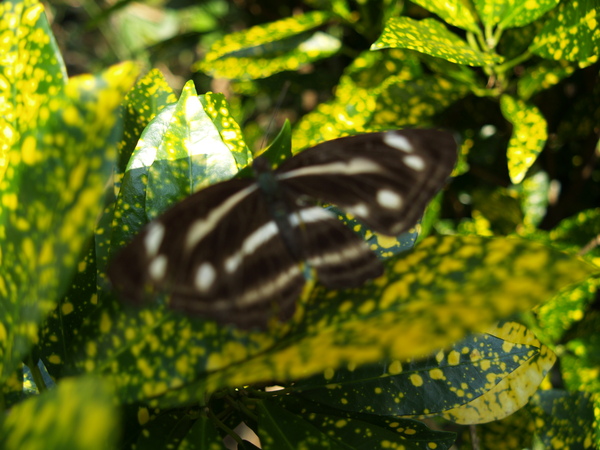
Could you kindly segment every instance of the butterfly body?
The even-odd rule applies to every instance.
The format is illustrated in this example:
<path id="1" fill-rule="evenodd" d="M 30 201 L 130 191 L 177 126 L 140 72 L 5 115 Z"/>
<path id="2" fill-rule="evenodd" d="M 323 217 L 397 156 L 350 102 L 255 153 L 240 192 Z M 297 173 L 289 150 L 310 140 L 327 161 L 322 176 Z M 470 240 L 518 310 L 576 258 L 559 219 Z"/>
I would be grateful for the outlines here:
<path id="1" fill-rule="evenodd" d="M 449 133 L 432 130 L 404 130 L 361 135 L 329 141 L 306 150 L 289 159 L 273 171 L 265 159 L 257 158 L 252 166 L 257 179 L 236 179 L 218 183 L 190 196 L 153 221 L 115 258 L 109 270 L 111 281 L 124 297 L 136 303 L 142 302 L 151 290 L 169 293 L 171 308 L 247 328 L 255 326 L 264 328 L 274 313 L 281 320 L 287 320 L 295 311 L 295 302 L 305 283 L 304 263 L 315 271 L 320 282 L 330 288 L 348 288 L 358 286 L 383 274 L 383 265 L 362 239 L 319 204 L 328 202 L 351 214 L 373 230 L 388 235 L 397 235 L 409 229 L 421 216 L 428 201 L 442 186 L 452 169 L 456 156 L 456 144 Z"/>

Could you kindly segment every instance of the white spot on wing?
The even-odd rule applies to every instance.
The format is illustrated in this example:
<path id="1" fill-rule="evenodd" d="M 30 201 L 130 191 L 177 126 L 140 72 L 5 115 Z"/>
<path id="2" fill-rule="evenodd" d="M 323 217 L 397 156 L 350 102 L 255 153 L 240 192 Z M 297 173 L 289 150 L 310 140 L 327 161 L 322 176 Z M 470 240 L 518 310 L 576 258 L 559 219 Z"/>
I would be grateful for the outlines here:
<path id="1" fill-rule="evenodd" d="M 403 158 L 403 162 L 409 167 L 417 171 L 422 171 L 425 167 L 425 163 L 422 157 L 415 155 L 411 155 Z"/>
<path id="2" fill-rule="evenodd" d="M 258 248 L 278 233 L 278 227 L 274 221 L 270 221 L 260 227 L 250 234 L 243 242 L 240 250 L 225 260 L 225 270 L 229 273 L 233 273 L 239 266 L 242 262 L 244 256 L 254 253 Z"/>
<path id="3" fill-rule="evenodd" d="M 151 279 L 155 281 L 159 281 L 163 279 L 166 273 L 167 263 L 168 261 L 166 255 L 159 255 L 152 260 L 149 265 L 148 270 Z"/>
<path id="4" fill-rule="evenodd" d="M 237 192 L 229 197 L 220 205 L 212 210 L 207 216 L 192 223 L 192 224 L 188 230 L 185 242 L 185 251 L 190 251 L 209 233 L 218 226 L 218 222 L 238 204 L 246 198 L 246 197 L 257 189 L 257 185 L 253 184 L 248 187 Z"/>
<path id="5" fill-rule="evenodd" d="M 363 203 L 359 203 L 354 205 L 345 207 L 344 208 L 345 211 L 358 217 L 368 217 L 369 213 L 369 209 L 368 206 Z"/>
<path id="6" fill-rule="evenodd" d="M 414 150 L 413 146 L 407 138 L 396 132 L 388 132 L 383 135 L 383 141 L 389 146 L 401 151 L 408 153 L 412 153 Z"/>
<path id="7" fill-rule="evenodd" d="M 294 227 L 298 226 L 301 223 L 312 223 L 332 219 L 332 214 L 326 210 L 321 207 L 313 206 L 301 210 L 290 214 L 289 218 L 290 224 Z"/>
<path id="8" fill-rule="evenodd" d="M 146 234 L 144 238 L 144 243 L 146 251 L 148 257 L 153 257 L 157 254 L 161 244 L 164 237 L 165 229 L 163 225 L 158 222 L 154 222 L 148 226 Z"/>
<path id="9" fill-rule="evenodd" d="M 395 192 L 391 190 L 387 189 L 380 189 L 377 193 L 377 203 L 381 206 L 388 209 L 399 210 L 402 206 L 402 197 Z"/>
<path id="10" fill-rule="evenodd" d="M 332 174 L 337 175 L 353 175 L 365 173 L 377 173 L 382 172 L 383 168 L 380 165 L 369 159 L 361 157 L 357 157 L 346 161 L 341 161 L 324 164 L 316 164 L 299 168 L 283 173 L 278 174 L 278 179 L 283 179 L 295 177 Z"/>
<path id="11" fill-rule="evenodd" d="M 207 292 L 212 286 L 216 278 L 216 272 L 213 266 L 209 262 L 205 262 L 200 265 L 196 271 L 194 282 L 199 291 L 203 292 Z"/>

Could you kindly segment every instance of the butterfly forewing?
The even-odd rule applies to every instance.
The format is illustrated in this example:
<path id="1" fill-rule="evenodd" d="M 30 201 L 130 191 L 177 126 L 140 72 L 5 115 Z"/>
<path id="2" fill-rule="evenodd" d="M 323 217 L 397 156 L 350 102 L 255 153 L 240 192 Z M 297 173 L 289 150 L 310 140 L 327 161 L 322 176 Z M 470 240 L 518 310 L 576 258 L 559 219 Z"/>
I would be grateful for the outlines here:
<path id="1" fill-rule="evenodd" d="M 264 329 L 273 316 L 285 321 L 294 313 L 295 301 L 305 284 L 306 264 L 316 272 L 319 280 L 330 289 L 355 287 L 383 273 L 383 266 L 364 241 L 317 203 L 330 203 L 355 216 L 375 231 L 391 235 L 399 234 L 415 224 L 428 202 L 450 174 L 456 157 L 456 144 L 450 134 L 432 130 L 407 130 L 369 134 L 330 141 L 307 150 L 288 160 L 272 173 L 261 160 L 254 167 L 260 180 L 231 180 L 217 184 L 194 194 L 153 221 L 114 259 L 108 272 L 112 282 L 127 300 L 139 303 L 154 292 L 169 293 L 171 308 L 246 328 L 256 326 Z"/>
<path id="2" fill-rule="evenodd" d="M 450 133 L 434 130 L 404 130 L 369 134 L 344 138 L 326 142 L 304 151 L 282 164 L 277 172 L 285 189 L 293 191 L 296 198 L 316 198 L 323 202 L 332 204 L 353 215 L 373 230 L 389 235 L 397 235 L 409 229 L 421 217 L 428 202 L 443 185 L 450 174 L 456 158 L 456 143 Z"/>

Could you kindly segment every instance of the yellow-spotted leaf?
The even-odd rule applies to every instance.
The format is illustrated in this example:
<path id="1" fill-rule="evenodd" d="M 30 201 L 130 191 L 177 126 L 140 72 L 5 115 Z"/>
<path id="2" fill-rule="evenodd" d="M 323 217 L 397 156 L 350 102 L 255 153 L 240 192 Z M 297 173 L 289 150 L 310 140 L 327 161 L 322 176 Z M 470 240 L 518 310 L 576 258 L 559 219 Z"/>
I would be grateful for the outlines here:
<path id="1" fill-rule="evenodd" d="M 332 101 L 320 105 L 312 112 L 304 116 L 294 130 L 294 151 L 328 140 L 351 134 L 369 131 L 414 126 L 425 127 L 433 115 L 438 113 L 469 92 L 468 85 L 464 83 L 455 83 L 440 74 L 431 75 L 424 72 L 419 62 L 408 52 L 398 49 L 393 49 L 385 52 L 365 52 L 360 56 L 347 68 L 336 89 L 336 96 Z"/>
<path id="2" fill-rule="evenodd" d="M 359 289 L 334 292 L 318 287 L 311 291 L 311 299 L 304 312 L 304 322 L 276 348 L 259 354 L 248 353 L 246 362 L 228 367 L 226 353 L 212 355 L 223 369 L 202 383 L 205 388 L 212 390 L 227 384 L 233 386 L 249 384 L 267 379 L 287 380 L 300 378 L 350 364 L 354 367 L 387 358 L 400 361 L 421 356 L 450 345 L 473 331 L 481 331 L 499 319 L 530 308 L 550 298 L 563 288 L 599 270 L 580 260 L 539 244 L 515 239 L 488 239 L 475 236 L 427 238 L 413 250 L 396 256 L 387 261 L 389 275 Z M 530 289 L 533 282 L 537 289 Z"/>
<path id="3" fill-rule="evenodd" d="M 103 191 L 114 164 L 118 139 L 119 120 L 118 109 L 123 97 L 132 84 L 137 74 L 137 67 L 128 63 L 112 67 L 98 76 L 86 75 L 70 79 L 63 92 L 61 88 L 31 109 L 18 124 L 20 138 L 11 149 L 9 156 L 9 166 L 0 185 L 0 193 L 4 206 L 0 211 L 0 235 L 5 241 L 2 247 L 3 262 L 0 267 L 0 300 L 4 311 L 2 328 L 5 339 L 1 342 L 2 379 L 12 372 L 37 336 L 38 325 L 55 305 L 58 298 L 66 289 L 87 239 L 92 231 L 101 206 Z"/>
<path id="4" fill-rule="evenodd" d="M 480 449 L 511 450 L 531 449 L 535 430 L 535 424 L 533 419 L 527 408 L 523 408 L 503 419 L 483 424 L 479 424 L 475 427 L 465 426 L 461 435 L 462 440 L 466 446 L 473 446 L 473 438 L 476 438 Z"/>
<path id="5" fill-rule="evenodd" d="M 495 374 L 487 378 L 494 386 L 482 395 L 459 407 L 444 411 L 442 415 L 447 419 L 456 423 L 465 424 L 485 423 L 504 418 L 526 405 L 530 398 L 534 395 L 543 379 L 556 360 L 555 354 L 547 347 L 540 343 L 530 331 L 522 325 L 515 323 L 505 323 L 500 328 L 489 330 L 490 334 L 504 340 L 498 355 L 516 352 L 520 356 L 514 359 L 518 361 L 518 367 L 512 368 L 507 366 L 503 375 Z"/>
<path id="6" fill-rule="evenodd" d="M 522 27 L 532 22 L 540 17 L 558 4 L 560 0 L 530 0 L 526 1 L 520 0 L 501 0 L 492 2 L 484 0 L 475 0 L 474 4 L 484 25 L 488 27 L 498 26 L 504 28 Z"/>
<path id="7" fill-rule="evenodd" d="M 538 92 L 545 90 L 558 83 L 563 79 L 569 77 L 577 68 L 574 64 L 564 60 L 558 61 L 548 61 L 546 60 L 533 67 L 529 68 L 525 74 L 518 81 L 517 85 L 519 98 L 525 101 Z"/>
<path id="8" fill-rule="evenodd" d="M 416 0 L 413 2 L 436 14 L 446 22 L 451 25 L 461 28 L 474 33 L 481 34 L 481 30 L 478 25 L 478 21 L 477 14 L 469 3 L 459 0 Z"/>
<path id="9" fill-rule="evenodd" d="M 471 405 L 475 399 L 485 397 L 522 366 L 528 364 L 540 354 L 539 342 L 520 342 L 514 345 L 514 339 L 509 340 L 489 334 L 476 334 L 465 338 L 448 349 L 438 351 L 427 358 L 405 361 L 386 359 L 377 363 L 335 370 L 294 383 L 289 389 L 314 402 L 346 412 L 408 417 L 436 415 Z M 509 415 L 513 406 L 510 401 L 506 406 Z M 496 408 L 505 407 L 499 403 Z"/>
<path id="10" fill-rule="evenodd" d="M 507 152 L 509 174 L 513 183 L 518 184 L 523 180 L 528 170 L 533 164 L 544 147 L 548 136 L 546 122 L 539 109 L 518 99 L 513 98 L 508 95 L 503 95 L 500 99 L 500 105 L 503 116 L 513 125 L 513 129 Z"/>
<path id="11" fill-rule="evenodd" d="M 562 2 L 550 19 L 546 23 L 529 48 L 530 51 L 546 59 L 576 61 L 584 61 L 592 56 L 600 54 L 600 28 L 598 24 L 600 20 L 600 10 L 597 0 L 577 0 L 579 1 Z"/>
<path id="12" fill-rule="evenodd" d="M 45 15 L 43 5 L 37 0 L 7 0 L 0 3 L 0 56 L 0 130 L 2 137 L 0 141 L 0 182 L 9 164 L 11 148 L 17 145 L 25 128 L 32 127 L 41 104 L 48 101 L 49 96 L 55 96 L 63 91 L 66 80 L 66 69 Z"/>
<path id="13" fill-rule="evenodd" d="M 259 436 L 261 440 L 261 449 L 274 450 L 306 448 L 322 448 L 333 449 L 362 448 L 377 449 L 404 448 L 411 449 L 424 448 L 449 449 L 454 441 L 454 434 L 431 431 L 421 423 L 399 420 L 389 421 L 376 417 L 351 417 L 339 415 L 339 411 L 325 411 L 317 405 L 315 411 L 310 403 L 283 401 L 284 407 L 274 401 L 264 400 L 257 404 Z"/>
<path id="14" fill-rule="evenodd" d="M 335 37 L 322 31 L 313 30 L 327 22 L 333 17 L 329 12 L 315 11 L 263 25 L 259 25 L 240 32 L 229 34 L 214 44 L 203 60 L 194 65 L 194 69 L 202 71 L 214 77 L 233 79 L 255 79 L 267 77 L 275 73 L 287 70 L 295 70 L 311 62 L 328 57 L 337 52 L 341 46 L 341 42 Z"/>
<path id="15" fill-rule="evenodd" d="M 598 408 L 598 399 L 589 393 L 578 391 L 570 392 L 558 390 L 550 390 L 548 391 L 541 391 L 534 396 L 529 409 L 535 419 L 537 440 L 541 443 L 542 448 L 553 449 L 575 449 L 590 450 L 598 448 L 598 442 L 595 412 Z"/>
<path id="16" fill-rule="evenodd" d="M 491 65 L 502 61 L 503 57 L 490 53 L 484 53 L 477 49 L 472 47 L 458 36 L 450 31 L 441 23 L 434 19 L 425 19 L 418 21 L 407 17 L 391 18 L 378 40 L 371 47 L 372 51 L 388 48 L 406 48 L 447 60 L 453 63 L 475 66 Z"/>
<path id="17" fill-rule="evenodd" d="M 22 449 L 37 450 L 57 449 L 88 450 L 116 448 L 119 432 L 119 424 L 118 413 L 111 390 L 102 379 L 82 377 L 63 380 L 56 389 L 49 390 L 38 396 L 32 397 L 9 410 L 5 415 L 0 430 L 0 447 L 6 450 L 18 450 Z"/>

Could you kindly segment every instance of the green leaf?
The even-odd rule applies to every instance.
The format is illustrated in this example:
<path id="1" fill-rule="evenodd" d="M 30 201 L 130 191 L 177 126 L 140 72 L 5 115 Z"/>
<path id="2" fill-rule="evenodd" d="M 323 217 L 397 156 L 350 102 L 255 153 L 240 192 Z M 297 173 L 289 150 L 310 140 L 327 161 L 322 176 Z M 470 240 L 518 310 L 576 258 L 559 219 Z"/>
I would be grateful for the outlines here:
<path id="1" fill-rule="evenodd" d="M 493 2 L 482 0 L 474 0 L 475 7 L 479 13 L 480 18 L 486 27 L 492 27 L 497 25 L 502 28 L 508 28 L 521 27 L 532 22 L 540 17 L 558 4 L 560 0 L 530 0 L 526 1 L 518 0 L 501 0 Z"/>
<path id="2" fill-rule="evenodd" d="M 56 93 L 38 105 L 33 105 L 28 113 L 31 119 L 19 123 L 20 138 L 10 151 L 10 165 L 0 186 L 0 194 L 4 208 L 0 212 L 0 235 L 3 239 L 2 258 L 11 264 L 2 264 L 0 270 L 0 300 L 4 313 L 2 329 L 2 379 L 11 373 L 37 336 L 38 325 L 55 305 L 58 298 L 67 288 L 79 257 L 100 213 L 103 191 L 113 167 L 118 139 L 118 107 L 125 93 L 133 83 L 138 70 L 132 63 L 115 66 L 96 76 L 87 75 L 71 78 L 64 90 L 56 85 Z"/>
<path id="3" fill-rule="evenodd" d="M 513 183 L 518 184 L 523 180 L 528 170 L 535 161 L 537 157 L 544 147 L 548 136 L 546 121 L 539 110 L 535 106 L 527 104 L 520 100 L 504 94 L 500 99 L 500 105 L 502 113 L 507 120 L 513 124 L 513 130 L 507 152 L 509 174 Z"/>
<path id="4" fill-rule="evenodd" d="M 112 392 L 102 379 L 82 377 L 63 380 L 57 388 L 31 398 L 13 407 L 4 417 L 0 431 L 0 446 L 4 449 L 59 450 L 63 449 L 102 450 L 109 448 L 116 448 L 119 422 Z"/>
<path id="5" fill-rule="evenodd" d="M 443 414 L 455 422 L 463 423 L 469 419 L 470 423 L 485 422 L 510 414 L 523 405 L 538 386 L 533 379 L 540 381 L 555 360 L 554 355 L 528 332 L 523 326 L 512 323 L 500 328 L 493 327 L 488 334 L 470 336 L 455 344 L 446 351 L 441 350 L 427 358 L 403 362 L 386 360 L 377 363 L 349 369 L 343 368 L 294 383 L 291 390 L 300 391 L 302 396 L 316 402 L 348 412 L 388 416 L 423 416 Z M 519 402 L 500 402 L 494 398 L 506 399 L 519 397 Z M 524 366 L 527 370 L 525 379 L 514 374 L 524 372 Z M 541 366 L 532 368 L 534 361 Z"/>
<path id="6" fill-rule="evenodd" d="M 508 235 L 514 233 L 518 228 L 522 226 L 523 218 L 523 214 L 518 197 L 514 191 L 498 188 L 491 192 L 483 189 L 473 192 L 473 213 L 478 212 L 488 221 L 488 226 L 494 235 Z"/>
<path id="7" fill-rule="evenodd" d="M 533 397 L 530 407 L 531 412 L 535 418 L 537 437 L 543 448 L 593 449 L 597 448 L 597 439 L 594 435 L 594 407 L 598 407 L 598 402 L 591 398 L 590 394 L 583 392 L 569 392 L 557 390 L 550 391 L 541 391 Z"/>
<path id="8" fill-rule="evenodd" d="M 428 10 L 436 14 L 449 24 L 477 34 L 482 34 L 478 24 L 477 14 L 469 3 L 459 0 L 416 0 L 413 2 Z"/>
<path id="9" fill-rule="evenodd" d="M 525 178 L 519 186 L 521 195 L 521 209 L 524 214 L 523 221 L 523 225 L 532 229 L 538 226 L 541 222 L 546 214 L 549 201 L 550 180 L 547 172 L 539 172 L 529 177 Z"/>
<path id="10" fill-rule="evenodd" d="M 501 56 L 489 53 L 484 53 L 471 47 L 457 35 L 448 30 L 443 24 L 434 19 L 425 19 L 417 21 L 407 17 L 391 18 L 378 40 L 371 47 L 372 51 L 387 48 L 406 48 L 447 60 L 453 63 L 475 66 L 483 66 L 498 63 L 504 60 Z"/>
<path id="11" fill-rule="evenodd" d="M 584 61 L 589 58 L 600 53 L 600 27 L 597 23 L 600 19 L 597 0 L 579 0 L 577 1 L 562 2 L 551 19 L 547 21 L 541 32 L 537 35 L 529 49 L 532 52 L 544 58 L 558 60 L 565 59 L 571 61 Z"/>
<path id="12" fill-rule="evenodd" d="M 311 62 L 331 56 L 340 49 L 341 43 L 337 38 L 321 31 L 311 31 L 327 22 L 333 17 L 330 13 L 315 11 L 263 25 L 256 26 L 240 32 L 229 34 L 214 44 L 203 61 L 196 63 L 193 68 L 204 72 L 214 77 L 233 79 L 254 79 L 263 78 L 285 70 L 295 70 Z"/>

